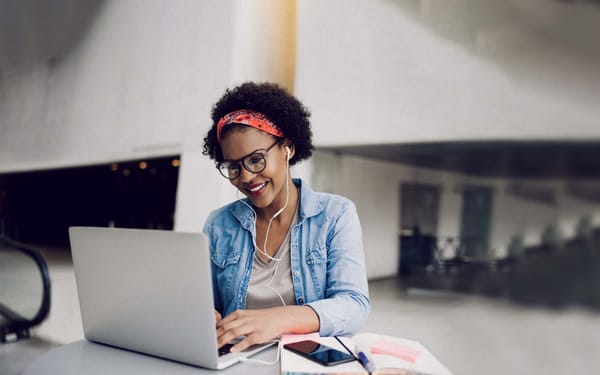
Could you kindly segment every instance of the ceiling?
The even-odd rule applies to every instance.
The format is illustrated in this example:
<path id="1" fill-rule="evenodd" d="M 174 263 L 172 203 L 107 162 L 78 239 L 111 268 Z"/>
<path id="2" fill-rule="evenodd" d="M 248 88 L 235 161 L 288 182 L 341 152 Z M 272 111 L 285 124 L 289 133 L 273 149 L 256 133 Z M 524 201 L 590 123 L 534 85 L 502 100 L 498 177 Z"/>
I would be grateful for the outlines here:
<path id="1" fill-rule="evenodd" d="M 460 142 L 440 142 L 405 144 L 365 145 L 330 147 L 321 147 L 320 150 L 375 159 L 442 171 L 448 171 L 472 176 L 485 177 L 552 179 L 600 179 L 600 141 L 583 142 L 535 141 L 522 142 L 518 141 L 462 141 Z"/>

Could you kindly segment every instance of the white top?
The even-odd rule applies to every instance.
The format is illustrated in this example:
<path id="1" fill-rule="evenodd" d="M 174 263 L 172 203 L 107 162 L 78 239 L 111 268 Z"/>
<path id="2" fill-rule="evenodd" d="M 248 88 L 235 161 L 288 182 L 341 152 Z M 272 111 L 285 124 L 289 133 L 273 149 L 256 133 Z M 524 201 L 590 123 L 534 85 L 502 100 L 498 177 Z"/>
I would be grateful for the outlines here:
<path id="1" fill-rule="evenodd" d="M 297 224 L 298 220 L 298 209 L 292 220 L 286 236 L 277 252 L 270 261 L 264 261 L 256 251 L 255 253 L 252 272 L 248 287 L 246 309 L 256 309 L 283 306 L 282 298 L 286 305 L 294 305 L 296 304 L 291 271 L 290 245 L 291 233 L 291 228 Z"/>

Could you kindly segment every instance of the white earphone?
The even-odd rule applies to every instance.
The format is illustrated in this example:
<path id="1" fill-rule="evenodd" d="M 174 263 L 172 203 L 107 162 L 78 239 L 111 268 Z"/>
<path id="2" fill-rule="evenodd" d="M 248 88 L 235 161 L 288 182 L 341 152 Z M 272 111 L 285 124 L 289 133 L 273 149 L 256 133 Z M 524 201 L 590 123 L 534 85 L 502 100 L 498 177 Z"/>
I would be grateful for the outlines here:
<path id="1" fill-rule="evenodd" d="M 268 223 L 265 235 L 263 249 L 259 248 L 254 237 L 252 238 L 255 249 L 269 259 L 276 262 L 271 279 L 263 286 L 274 291 L 280 299 L 283 306 L 287 306 L 282 296 L 271 284 L 275 279 L 281 259 L 272 256 L 266 251 L 267 245 L 267 241 L 272 221 L 283 212 L 283 211 L 288 205 L 289 201 L 289 161 L 291 157 L 291 149 L 287 146 L 285 146 L 286 152 L 286 159 L 288 163 L 286 163 L 286 198 L 283 207 L 272 216 Z M 248 207 L 253 213 L 255 226 L 257 216 L 256 211 L 247 203 L 243 200 L 239 199 L 240 202 Z M 256 256 L 256 251 L 253 256 Z"/>

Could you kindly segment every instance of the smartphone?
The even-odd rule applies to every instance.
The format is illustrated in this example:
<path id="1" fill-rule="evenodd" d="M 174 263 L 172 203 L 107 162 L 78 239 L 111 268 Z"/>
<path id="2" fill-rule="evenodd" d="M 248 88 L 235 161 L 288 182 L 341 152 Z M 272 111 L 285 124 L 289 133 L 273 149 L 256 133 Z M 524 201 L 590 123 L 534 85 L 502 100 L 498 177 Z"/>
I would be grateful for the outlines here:
<path id="1" fill-rule="evenodd" d="M 310 340 L 301 341 L 284 345 L 284 349 L 287 349 L 304 357 L 325 366 L 331 366 L 352 361 L 356 358 L 352 355 L 335 349 L 321 344 L 315 341 Z"/>

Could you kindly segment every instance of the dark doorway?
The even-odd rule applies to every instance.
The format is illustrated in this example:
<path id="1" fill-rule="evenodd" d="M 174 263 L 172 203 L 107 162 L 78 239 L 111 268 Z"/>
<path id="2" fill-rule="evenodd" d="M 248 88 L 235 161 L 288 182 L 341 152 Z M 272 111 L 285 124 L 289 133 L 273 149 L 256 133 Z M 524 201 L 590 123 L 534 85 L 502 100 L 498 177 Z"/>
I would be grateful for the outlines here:
<path id="1" fill-rule="evenodd" d="M 0 228 L 6 236 L 22 243 L 57 246 L 68 246 L 68 227 L 75 225 L 133 228 L 160 229 L 173 229 L 173 223 L 179 164 L 179 156 L 147 159 L 91 166 L 6 174 L 0 175 Z"/>
<path id="2" fill-rule="evenodd" d="M 413 269 L 423 268 L 430 264 L 433 260 L 438 224 L 440 192 L 440 187 L 436 185 L 413 183 L 403 183 L 400 188 L 401 200 L 401 206 L 400 208 L 401 216 L 400 255 L 399 274 L 407 274 Z"/>
<path id="3" fill-rule="evenodd" d="M 403 231 L 418 229 L 421 234 L 428 235 L 437 235 L 439 210 L 440 187 L 438 185 L 413 183 L 403 183 L 401 186 L 401 223 Z"/>
<path id="4" fill-rule="evenodd" d="M 490 256 L 489 251 L 489 240 L 491 224 L 493 189 L 486 186 L 465 186 L 463 189 L 463 203 L 462 205 L 460 234 L 463 245 L 464 256 L 481 259 L 486 259 Z"/>

